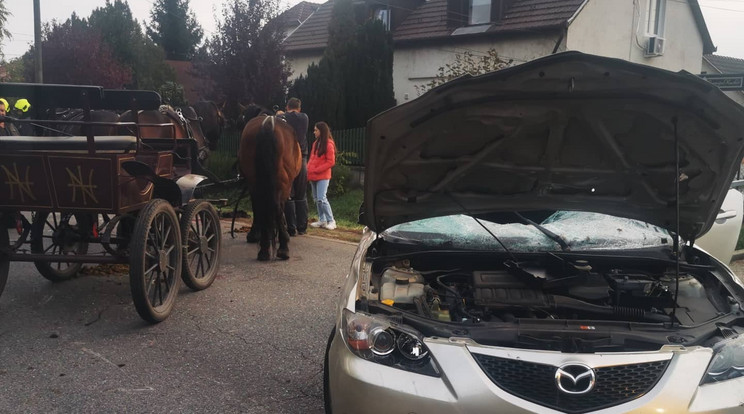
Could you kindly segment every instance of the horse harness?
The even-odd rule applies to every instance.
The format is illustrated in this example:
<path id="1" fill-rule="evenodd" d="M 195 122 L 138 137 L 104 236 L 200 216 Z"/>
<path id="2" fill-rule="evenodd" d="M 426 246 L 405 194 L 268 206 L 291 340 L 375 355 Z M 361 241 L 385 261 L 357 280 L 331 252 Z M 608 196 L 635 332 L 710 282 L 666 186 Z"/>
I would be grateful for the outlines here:
<path id="1" fill-rule="evenodd" d="M 201 122 L 200 117 L 193 118 L 189 118 L 184 115 L 181 108 L 174 108 L 168 105 L 161 105 L 158 110 L 163 114 L 177 122 L 183 127 L 186 132 L 188 139 L 195 139 L 193 130 L 189 121 L 194 121 Z M 203 133 L 204 145 L 198 148 L 198 156 L 199 161 L 203 161 L 208 158 L 209 152 L 208 145 L 209 147 L 209 139 Z"/>

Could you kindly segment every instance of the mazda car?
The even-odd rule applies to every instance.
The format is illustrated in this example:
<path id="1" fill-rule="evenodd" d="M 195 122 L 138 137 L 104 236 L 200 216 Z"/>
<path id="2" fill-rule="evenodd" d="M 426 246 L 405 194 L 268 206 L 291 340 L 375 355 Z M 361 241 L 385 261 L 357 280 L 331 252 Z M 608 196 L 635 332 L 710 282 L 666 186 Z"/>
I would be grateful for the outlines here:
<path id="1" fill-rule="evenodd" d="M 363 204 L 359 219 L 366 227 L 344 286 L 326 352 L 324 376 L 326 412 L 339 413 L 685 413 L 742 413 L 744 409 L 744 286 L 726 265 L 696 246 L 696 240 L 713 226 L 744 152 L 744 109 L 707 82 L 687 72 L 677 73 L 610 58 L 569 51 L 480 76 L 459 78 L 369 120 Z"/>

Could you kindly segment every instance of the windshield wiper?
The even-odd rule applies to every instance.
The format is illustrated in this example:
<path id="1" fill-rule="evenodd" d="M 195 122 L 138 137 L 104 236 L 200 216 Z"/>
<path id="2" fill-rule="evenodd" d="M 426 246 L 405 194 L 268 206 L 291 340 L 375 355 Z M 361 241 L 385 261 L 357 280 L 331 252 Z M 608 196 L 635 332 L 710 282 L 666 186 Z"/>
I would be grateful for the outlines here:
<path id="1" fill-rule="evenodd" d="M 567 242 L 560 236 L 556 234 L 539 224 L 523 216 L 518 212 L 515 211 L 514 214 L 527 223 L 535 227 L 549 238 L 555 242 L 560 245 L 562 251 L 570 251 L 570 248 Z"/>

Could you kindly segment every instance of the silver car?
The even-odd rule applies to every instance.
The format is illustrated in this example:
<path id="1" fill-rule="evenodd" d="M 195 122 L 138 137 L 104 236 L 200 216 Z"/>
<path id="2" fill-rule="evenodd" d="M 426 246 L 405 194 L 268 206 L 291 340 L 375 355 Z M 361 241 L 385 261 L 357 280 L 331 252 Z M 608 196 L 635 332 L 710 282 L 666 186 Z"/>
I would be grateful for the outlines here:
<path id="1" fill-rule="evenodd" d="M 367 226 L 346 282 L 326 354 L 325 375 L 326 412 L 338 413 L 588 413 L 626 413 L 744 413 L 744 287 L 725 265 L 694 246 L 696 238 L 712 226 L 744 151 L 744 110 L 711 85 L 688 73 L 675 73 L 623 61 L 571 52 L 555 55 L 482 76 L 460 78 L 373 118 L 369 123 L 364 202 L 360 218 Z"/>

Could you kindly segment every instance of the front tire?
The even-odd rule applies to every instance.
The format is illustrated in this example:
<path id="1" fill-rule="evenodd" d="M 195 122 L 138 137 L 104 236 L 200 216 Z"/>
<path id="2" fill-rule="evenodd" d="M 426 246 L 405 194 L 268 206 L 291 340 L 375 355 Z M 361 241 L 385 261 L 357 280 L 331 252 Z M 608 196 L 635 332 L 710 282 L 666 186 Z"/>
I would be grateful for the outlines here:
<path id="1" fill-rule="evenodd" d="M 139 214 L 133 231 L 130 246 L 130 288 L 136 310 L 143 319 L 151 323 L 157 323 L 166 319 L 172 311 L 178 291 L 182 263 L 181 234 L 178 218 L 172 206 L 164 200 L 156 199 L 149 202 Z"/>
<path id="2" fill-rule="evenodd" d="M 221 247 L 221 230 L 219 216 L 212 204 L 204 200 L 196 200 L 189 203 L 184 210 L 180 223 L 182 235 L 182 240 L 186 248 L 183 259 L 182 278 L 185 284 L 191 289 L 196 291 L 205 289 L 213 283 L 218 273 Z"/>

